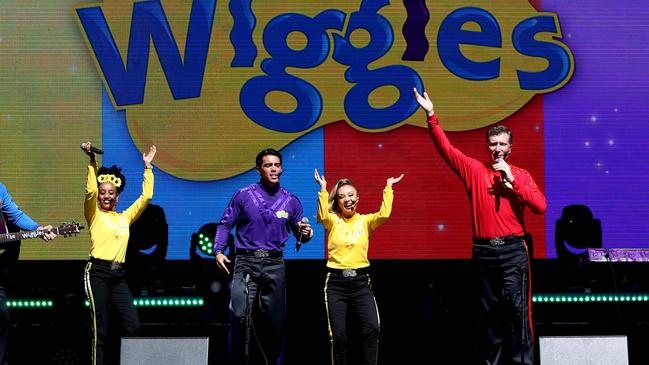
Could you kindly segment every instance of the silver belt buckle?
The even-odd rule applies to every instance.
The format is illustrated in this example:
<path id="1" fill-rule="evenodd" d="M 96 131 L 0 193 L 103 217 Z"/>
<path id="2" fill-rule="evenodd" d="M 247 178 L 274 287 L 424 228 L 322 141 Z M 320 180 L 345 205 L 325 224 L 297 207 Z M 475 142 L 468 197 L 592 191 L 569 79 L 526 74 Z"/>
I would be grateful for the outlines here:
<path id="1" fill-rule="evenodd" d="M 356 277 L 357 275 L 357 273 L 355 269 L 353 269 L 347 268 L 342 271 L 342 276 L 346 278 L 351 277 Z"/>
<path id="2" fill-rule="evenodd" d="M 497 237 L 489 240 L 490 245 L 493 246 L 500 246 L 505 244 L 506 242 L 504 238 L 502 237 Z"/>
<path id="3" fill-rule="evenodd" d="M 270 254 L 267 250 L 259 249 L 258 249 L 253 252 L 255 258 L 265 258 L 270 256 Z"/>
<path id="4" fill-rule="evenodd" d="M 120 270 L 122 268 L 122 264 L 118 262 L 112 262 L 111 265 L 110 269 L 115 271 L 116 270 Z"/>

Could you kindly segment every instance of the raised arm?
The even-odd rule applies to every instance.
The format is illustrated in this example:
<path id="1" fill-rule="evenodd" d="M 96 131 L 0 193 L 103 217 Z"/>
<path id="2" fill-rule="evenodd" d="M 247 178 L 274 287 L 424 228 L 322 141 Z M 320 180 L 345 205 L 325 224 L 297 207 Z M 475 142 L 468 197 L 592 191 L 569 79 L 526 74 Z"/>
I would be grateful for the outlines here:
<path id="1" fill-rule="evenodd" d="M 426 112 L 430 136 L 437 150 L 448 165 L 465 181 L 468 175 L 468 172 L 472 164 L 480 165 L 480 162 L 469 157 L 451 144 L 441 126 L 437 117 L 434 112 L 433 104 L 426 92 L 421 95 L 413 88 L 415 97 L 421 108 Z"/>
<path id="2" fill-rule="evenodd" d="M 127 219 L 130 224 L 138 218 L 146 208 L 153 197 L 154 185 L 154 176 L 152 170 L 152 162 L 157 150 L 156 146 L 152 145 L 147 153 L 143 153 L 142 158 L 144 165 L 144 170 L 142 188 L 142 192 L 140 196 L 129 208 L 124 211 L 123 216 Z"/>
<path id="3" fill-rule="evenodd" d="M 389 218 L 391 214 L 394 193 L 393 192 L 393 185 L 401 181 L 405 174 L 402 174 L 398 177 L 391 177 L 386 180 L 386 185 L 383 191 L 383 196 L 381 206 L 378 212 L 368 215 L 367 223 L 369 227 L 370 232 L 375 230 Z"/>
<path id="4" fill-rule="evenodd" d="M 327 184 L 326 180 L 324 176 L 319 174 L 317 169 L 314 169 L 314 178 L 316 182 L 320 187 L 318 194 L 318 198 L 317 221 L 323 223 L 326 229 L 330 226 L 330 221 L 329 216 L 330 214 L 328 204 L 329 195 L 327 189 Z"/>
<path id="5" fill-rule="evenodd" d="M 95 153 L 91 151 L 92 142 L 88 141 L 81 144 L 81 148 L 84 153 L 89 156 L 89 162 L 87 168 L 87 180 L 84 207 L 84 214 L 87 221 L 90 224 L 93 219 L 97 209 L 97 200 L 98 194 L 97 177 L 96 173 L 98 168 Z"/>

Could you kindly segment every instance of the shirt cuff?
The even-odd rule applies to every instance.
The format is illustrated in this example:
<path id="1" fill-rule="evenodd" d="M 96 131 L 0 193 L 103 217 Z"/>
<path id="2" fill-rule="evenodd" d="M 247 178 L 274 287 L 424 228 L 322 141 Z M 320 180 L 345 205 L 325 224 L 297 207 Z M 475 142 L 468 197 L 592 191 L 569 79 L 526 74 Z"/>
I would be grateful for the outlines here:
<path id="1" fill-rule="evenodd" d="M 433 116 L 428 117 L 427 122 L 431 127 L 438 125 L 439 125 L 439 121 L 436 114 L 431 115 Z"/>

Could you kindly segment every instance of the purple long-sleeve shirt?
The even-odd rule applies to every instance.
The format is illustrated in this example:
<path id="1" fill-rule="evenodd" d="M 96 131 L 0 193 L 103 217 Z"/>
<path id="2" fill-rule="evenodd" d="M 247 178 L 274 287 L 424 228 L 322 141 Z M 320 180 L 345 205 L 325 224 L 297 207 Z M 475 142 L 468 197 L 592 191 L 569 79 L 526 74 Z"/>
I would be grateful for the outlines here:
<path id="1" fill-rule="evenodd" d="M 228 235 L 232 228 L 236 228 L 235 245 L 238 249 L 244 249 L 253 250 L 257 249 L 276 250 L 283 250 L 291 232 L 297 236 L 298 224 L 301 220 L 303 215 L 303 207 L 298 198 L 283 188 L 279 187 L 271 191 L 266 188 L 259 182 L 245 187 L 236 192 L 226 208 L 217 228 L 214 247 L 215 252 L 222 251 L 226 248 Z"/>

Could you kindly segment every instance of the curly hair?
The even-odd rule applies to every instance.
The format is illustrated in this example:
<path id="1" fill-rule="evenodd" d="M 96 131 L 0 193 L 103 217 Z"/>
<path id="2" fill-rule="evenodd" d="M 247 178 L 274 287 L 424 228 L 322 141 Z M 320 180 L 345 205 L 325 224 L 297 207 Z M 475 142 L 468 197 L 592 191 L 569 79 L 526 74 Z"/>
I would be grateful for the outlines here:
<path id="1" fill-rule="evenodd" d="M 107 167 L 103 166 L 98 169 L 97 174 L 98 177 L 102 175 L 113 175 L 121 180 L 120 186 L 116 186 L 117 193 L 121 193 L 124 189 L 126 185 L 126 179 L 122 172 L 122 168 L 116 165 L 111 165 L 113 166 Z M 98 186 L 102 184 L 98 180 Z"/>
<path id="2" fill-rule="evenodd" d="M 347 178 L 342 179 L 338 180 L 331 190 L 329 194 L 328 203 L 328 210 L 333 213 L 338 213 L 341 211 L 336 203 L 337 196 L 338 194 L 338 190 L 342 187 L 348 185 L 352 186 L 358 193 L 358 190 L 351 180 Z"/>

